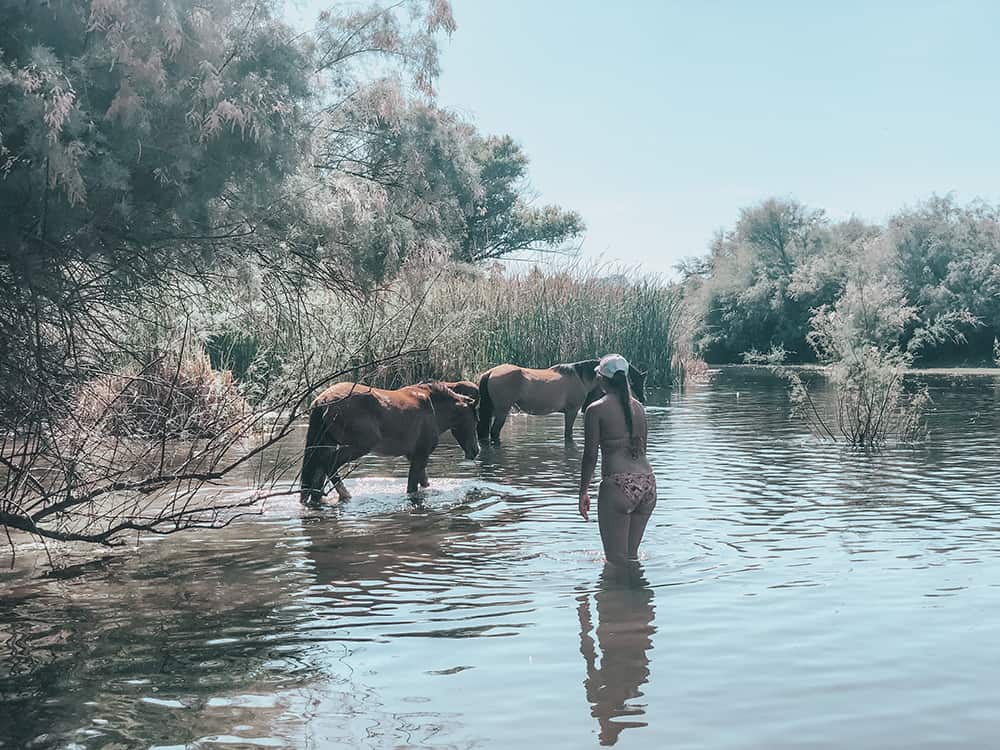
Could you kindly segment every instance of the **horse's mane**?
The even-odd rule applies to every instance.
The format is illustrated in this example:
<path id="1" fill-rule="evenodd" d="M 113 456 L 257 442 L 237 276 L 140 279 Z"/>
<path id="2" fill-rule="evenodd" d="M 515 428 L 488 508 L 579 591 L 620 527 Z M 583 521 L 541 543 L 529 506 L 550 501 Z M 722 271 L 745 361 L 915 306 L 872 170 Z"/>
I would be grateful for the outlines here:
<path id="1" fill-rule="evenodd" d="M 440 380 L 426 379 L 419 382 L 417 385 L 427 387 L 430 395 L 432 399 L 436 396 L 440 398 L 445 397 L 453 399 L 457 394 L 453 391 Z"/>
<path id="2" fill-rule="evenodd" d="M 592 359 L 569 363 L 557 364 L 550 368 L 561 374 L 568 375 L 576 374 L 583 380 L 587 380 L 590 376 L 594 375 L 595 369 L 600 360 Z"/>

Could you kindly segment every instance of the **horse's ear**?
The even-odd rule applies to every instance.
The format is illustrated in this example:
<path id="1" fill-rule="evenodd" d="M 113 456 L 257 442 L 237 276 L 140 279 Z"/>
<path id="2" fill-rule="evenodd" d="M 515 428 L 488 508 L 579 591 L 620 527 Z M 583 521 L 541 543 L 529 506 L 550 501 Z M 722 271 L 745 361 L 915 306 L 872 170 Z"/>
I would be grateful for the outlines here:
<path id="1" fill-rule="evenodd" d="M 458 382 L 448 384 L 449 389 L 458 394 L 472 399 L 478 403 L 480 393 L 479 387 L 470 382 L 464 381 L 456 381 Z"/>
<path id="2" fill-rule="evenodd" d="M 645 404 L 645 383 L 648 370 L 644 371 L 630 365 L 629 380 L 635 393 L 636 398 Z"/>

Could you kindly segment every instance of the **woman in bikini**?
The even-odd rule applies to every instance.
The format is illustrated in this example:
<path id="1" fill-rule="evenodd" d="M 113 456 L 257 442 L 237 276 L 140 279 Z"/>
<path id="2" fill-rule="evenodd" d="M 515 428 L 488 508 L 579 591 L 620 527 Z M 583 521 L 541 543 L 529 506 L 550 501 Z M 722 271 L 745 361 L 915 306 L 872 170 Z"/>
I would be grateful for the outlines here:
<path id="1" fill-rule="evenodd" d="M 656 504 L 656 484 L 652 468 L 646 457 L 647 429 L 645 412 L 641 403 L 632 397 L 627 376 L 629 365 L 622 355 L 610 354 L 601 359 L 596 369 L 605 395 L 587 408 L 585 415 L 584 444 L 578 512 L 588 521 L 590 508 L 589 486 L 597 464 L 599 448 L 602 459 L 602 476 L 598 499 L 598 521 L 606 558 L 612 564 L 621 565 L 638 558 L 638 548 L 650 515 Z"/>

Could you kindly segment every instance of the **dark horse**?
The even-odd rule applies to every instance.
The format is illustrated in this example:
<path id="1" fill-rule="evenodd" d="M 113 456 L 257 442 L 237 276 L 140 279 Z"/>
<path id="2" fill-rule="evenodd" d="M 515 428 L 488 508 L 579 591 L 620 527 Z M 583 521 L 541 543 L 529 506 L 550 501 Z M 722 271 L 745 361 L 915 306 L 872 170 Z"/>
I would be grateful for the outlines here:
<path id="1" fill-rule="evenodd" d="M 327 477 L 331 480 L 341 500 L 350 497 L 337 473 L 344 464 L 370 453 L 388 456 L 405 456 L 411 461 L 406 492 L 413 493 L 420 486 L 428 486 L 426 465 L 443 432 L 450 430 L 468 458 L 475 458 L 479 449 L 476 432 L 476 398 L 458 393 L 448 386 L 453 385 L 472 394 L 476 385 L 466 382 L 448 384 L 432 381 L 393 390 L 385 390 L 354 383 L 341 383 L 330 387 L 313 402 L 306 441 L 301 478 L 301 499 L 303 503 L 317 503 L 323 496 Z"/>
<path id="2" fill-rule="evenodd" d="M 500 433 L 512 407 L 516 406 L 522 411 L 536 416 L 559 412 L 565 415 L 564 437 L 567 442 L 572 441 L 572 430 L 577 414 L 600 394 L 595 368 L 600 360 L 595 359 L 566 364 L 558 364 L 545 369 L 532 369 L 509 364 L 498 365 L 481 375 L 479 383 L 480 405 L 478 432 L 480 440 L 485 440 L 489 436 L 493 443 L 499 443 Z M 645 373 L 630 366 L 628 376 L 634 395 L 644 403 Z"/>

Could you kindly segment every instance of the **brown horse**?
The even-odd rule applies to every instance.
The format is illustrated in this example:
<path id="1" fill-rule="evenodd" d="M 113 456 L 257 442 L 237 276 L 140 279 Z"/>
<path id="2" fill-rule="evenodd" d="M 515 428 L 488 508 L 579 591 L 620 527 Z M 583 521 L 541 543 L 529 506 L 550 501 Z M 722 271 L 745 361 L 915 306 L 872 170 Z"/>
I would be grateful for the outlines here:
<path id="1" fill-rule="evenodd" d="M 354 383 L 341 383 L 330 387 L 313 402 L 306 441 L 301 478 L 301 499 L 303 503 L 316 503 L 323 497 L 327 477 L 331 480 L 341 500 L 350 497 L 337 473 L 344 464 L 370 453 L 388 456 L 405 456 L 411 461 L 406 492 L 411 493 L 428 485 L 426 469 L 427 463 L 443 432 L 450 430 L 468 458 L 475 458 L 479 449 L 476 432 L 476 399 L 456 392 L 444 383 L 431 381 L 394 390 L 385 390 Z M 455 384 L 464 390 L 473 383 Z"/>
<path id="2" fill-rule="evenodd" d="M 488 435 L 494 444 L 499 443 L 500 433 L 511 409 L 516 405 L 521 411 L 535 415 L 541 415 L 560 412 L 565 416 L 564 438 L 568 442 L 572 441 L 572 430 L 577 414 L 600 394 L 595 368 L 600 360 L 595 359 L 566 364 L 558 364 L 545 369 L 532 369 L 509 364 L 498 365 L 481 375 L 479 383 L 480 401 L 478 435 L 484 442 Z M 645 373 L 630 365 L 628 376 L 634 395 L 644 403 Z"/>

